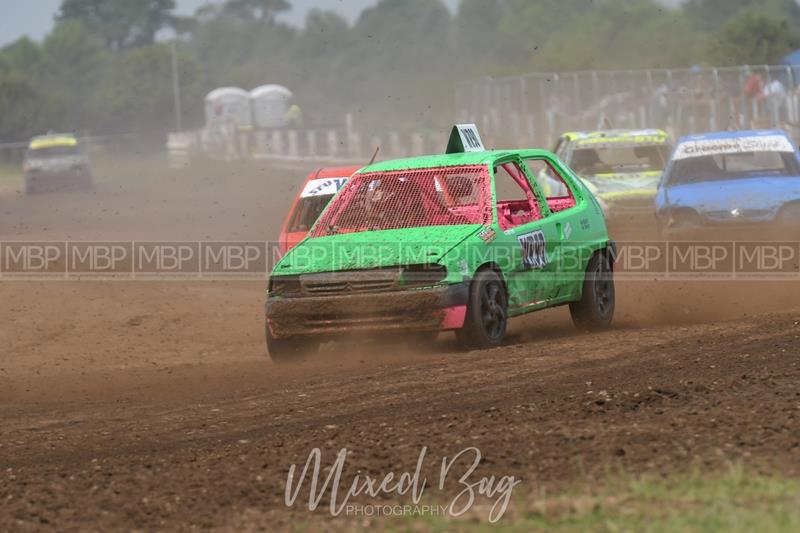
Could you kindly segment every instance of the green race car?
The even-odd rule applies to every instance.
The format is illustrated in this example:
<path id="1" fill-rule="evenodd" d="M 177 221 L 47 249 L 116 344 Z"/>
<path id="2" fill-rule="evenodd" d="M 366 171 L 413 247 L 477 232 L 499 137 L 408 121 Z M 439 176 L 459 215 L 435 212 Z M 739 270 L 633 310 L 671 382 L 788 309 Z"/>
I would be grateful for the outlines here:
<path id="1" fill-rule="evenodd" d="M 383 336 L 391 332 L 430 339 L 441 331 L 454 331 L 465 347 L 484 348 L 500 345 L 505 336 L 508 318 L 568 303 L 575 323 L 588 329 L 606 328 L 611 325 L 615 303 L 613 268 L 615 251 L 599 204 L 579 178 L 551 152 L 540 150 L 484 151 L 476 131 L 471 135 L 462 131 L 463 144 L 451 139 L 451 153 L 377 163 L 358 171 L 330 203 L 305 240 L 280 260 L 270 276 L 266 309 L 267 346 L 273 360 L 281 361 L 314 351 L 322 341 L 364 332 Z M 559 196 L 545 196 L 536 176 L 546 174 L 564 186 Z"/>
<path id="2" fill-rule="evenodd" d="M 654 201 L 660 179 L 669 159 L 672 147 L 669 136 L 664 130 L 611 130 L 591 132 L 572 132 L 561 135 L 553 151 L 587 183 L 589 188 L 600 200 L 608 216 L 627 214 L 655 214 Z"/>

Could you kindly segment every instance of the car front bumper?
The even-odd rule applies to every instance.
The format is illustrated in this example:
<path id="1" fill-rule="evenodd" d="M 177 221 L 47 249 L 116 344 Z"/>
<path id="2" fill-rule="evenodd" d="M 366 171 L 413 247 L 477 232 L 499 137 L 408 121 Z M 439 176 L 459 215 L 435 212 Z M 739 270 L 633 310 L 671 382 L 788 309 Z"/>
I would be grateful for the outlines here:
<path id="1" fill-rule="evenodd" d="M 91 172 L 87 169 L 65 169 L 61 170 L 29 171 L 25 173 L 25 179 L 28 184 L 35 187 L 46 187 L 54 189 L 84 184 L 91 179 Z"/>
<path id="2" fill-rule="evenodd" d="M 338 336 L 357 333 L 373 334 L 380 333 L 449 330 L 460 329 L 464 324 L 469 293 L 469 282 L 435 288 L 385 292 L 312 297 L 268 297 L 265 308 L 268 326 L 273 337 L 278 339 L 305 336 Z"/>

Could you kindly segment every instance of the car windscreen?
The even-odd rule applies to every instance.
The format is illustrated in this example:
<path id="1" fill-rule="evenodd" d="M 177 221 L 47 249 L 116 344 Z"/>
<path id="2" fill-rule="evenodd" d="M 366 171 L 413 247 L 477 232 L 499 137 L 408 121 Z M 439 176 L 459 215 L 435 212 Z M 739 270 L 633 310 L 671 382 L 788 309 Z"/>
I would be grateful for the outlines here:
<path id="1" fill-rule="evenodd" d="M 576 148 L 573 152 L 570 166 L 578 174 L 582 176 L 591 176 L 603 174 L 655 172 L 663 171 L 669 158 L 670 147 L 666 145 L 647 145 L 645 146 L 623 146 L 617 147 L 613 146 L 584 148 Z"/>
<path id="2" fill-rule="evenodd" d="M 71 156 L 77 156 L 83 154 L 79 146 L 69 146 L 65 145 L 63 146 L 52 146 L 28 150 L 26 157 L 29 159 L 47 159 Z"/>
<path id="3" fill-rule="evenodd" d="M 298 202 L 294 211 L 291 216 L 287 231 L 292 232 L 308 232 L 334 196 L 334 194 L 328 195 L 320 195 L 301 198 Z"/>
<path id="4" fill-rule="evenodd" d="M 488 170 L 485 165 L 467 166 L 366 173 L 355 175 L 336 197 L 312 231 L 313 237 L 345 233 L 437 226 L 477 224 L 487 224 L 491 222 L 491 199 Z"/>
<path id="5" fill-rule="evenodd" d="M 755 151 L 726 154 L 714 154 L 675 160 L 666 181 L 673 185 L 712 181 L 731 180 L 754 177 L 787 177 L 800 175 L 797 158 L 794 153 L 788 152 L 766 151 Z"/>

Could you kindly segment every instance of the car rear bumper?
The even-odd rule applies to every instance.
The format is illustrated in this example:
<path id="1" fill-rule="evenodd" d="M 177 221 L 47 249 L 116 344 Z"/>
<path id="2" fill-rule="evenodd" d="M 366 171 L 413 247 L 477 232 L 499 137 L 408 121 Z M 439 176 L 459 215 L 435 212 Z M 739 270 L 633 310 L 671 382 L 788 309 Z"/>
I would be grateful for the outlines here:
<path id="1" fill-rule="evenodd" d="M 464 324 L 470 284 L 465 283 L 436 288 L 363 294 L 351 294 L 319 297 L 269 298 L 265 307 L 268 326 L 274 338 L 286 338 L 304 336 L 337 336 L 356 333 L 373 333 L 447 330 L 460 329 Z"/>

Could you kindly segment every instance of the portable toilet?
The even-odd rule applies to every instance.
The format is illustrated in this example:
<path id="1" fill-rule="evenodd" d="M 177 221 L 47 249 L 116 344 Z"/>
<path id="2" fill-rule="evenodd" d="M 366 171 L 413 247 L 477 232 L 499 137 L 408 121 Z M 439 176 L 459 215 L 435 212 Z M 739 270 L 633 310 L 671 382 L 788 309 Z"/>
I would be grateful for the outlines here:
<path id="1" fill-rule="evenodd" d="M 278 85 L 271 84 L 261 86 L 254 89 L 250 92 L 250 97 L 253 113 L 254 122 L 256 127 L 266 129 L 282 127 L 286 125 L 286 118 L 293 96 L 292 92 L 285 87 Z"/>
<path id="2" fill-rule="evenodd" d="M 246 129 L 251 128 L 253 124 L 249 93 L 242 89 L 234 87 L 222 87 L 212 91 L 206 96 L 205 103 L 206 125 L 207 129 L 213 129 L 228 125 L 233 125 L 239 129 Z"/>

